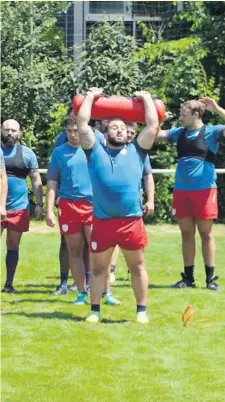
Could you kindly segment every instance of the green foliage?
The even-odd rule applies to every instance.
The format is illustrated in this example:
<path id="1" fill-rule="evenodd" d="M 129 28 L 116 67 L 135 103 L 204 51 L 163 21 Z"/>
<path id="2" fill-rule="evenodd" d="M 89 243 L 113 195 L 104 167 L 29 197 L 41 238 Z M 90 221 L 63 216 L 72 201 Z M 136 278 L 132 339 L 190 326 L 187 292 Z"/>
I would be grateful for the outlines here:
<path id="1" fill-rule="evenodd" d="M 86 50 L 83 54 L 82 59 L 82 69 L 77 87 L 77 91 L 84 91 L 93 86 L 97 86 L 102 87 L 105 93 L 109 94 L 132 95 L 134 91 L 141 88 L 143 79 L 139 67 L 139 62 L 133 58 L 134 53 L 137 49 L 135 41 L 132 37 L 126 35 L 123 22 L 119 21 L 111 24 L 107 20 L 95 24 L 86 43 Z"/>
<path id="2" fill-rule="evenodd" d="M 9 118 L 15 118 L 21 124 L 23 136 L 22 141 L 28 146 L 34 149 L 37 154 L 41 167 L 46 167 L 53 138 L 48 142 L 49 129 L 51 132 L 51 125 L 55 118 L 54 113 L 61 105 L 70 102 L 71 94 L 76 81 L 73 73 L 74 62 L 68 58 L 64 46 L 63 33 L 57 26 L 57 16 L 66 10 L 71 2 L 15 2 L 15 7 L 11 7 L 5 1 L 2 5 L 2 87 L 1 91 L 2 103 L 2 120 Z"/>

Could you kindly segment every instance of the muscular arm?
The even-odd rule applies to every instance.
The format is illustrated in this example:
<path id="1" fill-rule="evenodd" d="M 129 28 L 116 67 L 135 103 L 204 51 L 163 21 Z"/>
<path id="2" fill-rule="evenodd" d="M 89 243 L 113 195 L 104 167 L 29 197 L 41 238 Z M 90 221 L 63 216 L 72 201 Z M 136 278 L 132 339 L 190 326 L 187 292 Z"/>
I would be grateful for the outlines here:
<path id="1" fill-rule="evenodd" d="M 53 227 L 55 226 L 55 216 L 53 210 L 55 199 L 56 194 L 58 187 L 58 181 L 48 180 L 47 184 L 46 201 L 46 222 L 48 226 Z"/>
<path id="2" fill-rule="evenodd" d="M 94 146 L 96 140 L 95 135 L 92 129 L 88 124 L 89 121 L 91 117 L 91 110 L 94 99 L 102 93 L 102 90 L 97 88 L 91 88 L 87 93 L 87 94 L 79 110 L 77 117 L 77 125 L 80 136 L 80 143 L 82 148 L 85 149 L 92 149 Z"/>
<path id="3" fill-rule="evenodd" d="M 154 179 L 152 174 L 149 174 L 144 176 L 144 185 L 147 197 L 147 202 L 154 204 L 154 200 L 155 186 Z"/>
<path id="4" fill-rule="evenodd" d="M 29 175 L 31 180 L 33 192 L 34 192 L 36 200 L 36 205 L 35 210 L 36 218 L 38 219 L 41 217 L 42 213 L 42 194 L 43 196 L 42 189 L 42 183 L 40 175 L 38 171 L 30 171 L 30 173 Z"/>
<path id="5" fill-rule="evenodd" d="M 36 203 L 41 206 L 42 206 L 42 183 L 40 175 L 41 174 L 37 171 L 31 171 L 29 175 L 31 180 L 33 192 L 34 192 L 36 200 Z"/>
<path id="6" fill-rule="evenodd" d="M 140 98 L 143 102 L 145 111 L 145 118 L 146 126 L 141 132 L 138 137 L 137 141 L 139 146 L 144 149 L 151 149 L 152 146 L 154 141 L 157 134 L 159 125 L 157 112 L 152 98 L 150 94 L 145 91 L 135 92 L 135 94 L 139 100 Z"/>
<path id="7" fill-rule="evenodd" d="M 147 201 L 145 205 L 143 207 L 144 211 L 144 215 L 146 215 L 153 214 L 154 210 L 154 202 L 155 186 L 154 179 L 152 174 L 149 174 L 144 176 L 144 185 L 147 197 Z"/>
<path id="8" fill-rule="evenodd" d="M 161 130 L 161 128 L 159 128 L 158 131 L 158 133 L 155 140 L 158 141 L 168 141 L 169 137 L 169 130 Z"/>

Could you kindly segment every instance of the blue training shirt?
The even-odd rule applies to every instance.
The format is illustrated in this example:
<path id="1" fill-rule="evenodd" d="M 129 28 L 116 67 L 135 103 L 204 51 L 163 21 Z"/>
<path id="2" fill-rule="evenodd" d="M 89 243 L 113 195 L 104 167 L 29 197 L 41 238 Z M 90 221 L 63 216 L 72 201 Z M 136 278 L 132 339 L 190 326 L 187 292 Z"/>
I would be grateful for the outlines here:
<path id="1" fill-rule="evenodd" d="M 86 156 L 84 152 L 81 147 L 73 147 L 67 142 L 53 150 L 49 164 L 48 169 L 47 175 L 47 179 L 59 182 L 59 190 L 58 194 L 60 198 L 65 199 L 79 200 L 82 199 L 86 200 L 88 202 L 92 203 L 92 191 L 90 179 L 87 165 L 87 161 Z"/>
<path id="2" fill-rule="evenodd" d="M 216 187 L 216 180 L 217 178 L 214 164 L 207 161 L 203 161 L 199 159 L 192 157 L 183 157 L 179 159 L 178 164 L 176 170 L 175 178 L 174 189 L 179 190 L 196 190 L 207 189 Z M 208 125 L 205 130 L 204 138 L 206 147 L 210 150 L 215 153 L 218 151 L 219 141 L 224 130 L 225 130 L 225 126 L 221 125 L 210 126 Z M 178 139 L 180 135 L 184 129 L 184 126 L 179 128 L 173 128 L 169 130 L 169 135 L 168 139 L 173 142 L 177 143 Z M 185 134 L 189 140 L 195 139 L 198 134 L 199 134 L 200 128 L 193 130 L 187 130 Z"/>
<path id="3" fill-rule="evenodd" d="M 27 183 L 25 178 L 20 178 L 12 176 L 8 176 L 8 194 L 6 204 L 6 210 L 20 210 L 29 209 L 28 190 Z M 26 167 L 32 171 L 38 171 L 38 164 L 36 156 L 32 150 L 26 146 L 22 145 L 22 154 L 24 163 Z M 9 159 L 14 157 L 16 153 L 17 144 L 13 147 L 7 147 L 2 144 L 2 148 L 4 159 Z"/>
<path id="4" fill-rule="evenodd" d="M 108 148 L 97 140 L 93 148 L 86 151 L 90 176 L 93 190 L 93 202 L 94 210 L 93 215 L 101 219 L 106 219 L 114 217 L 139 217 L 143 215 L 141 195 L 141 182 L 143 174 L 144 164 L 148 157 L 147 152 L 139 147 L 136 141 L 126 145 L 122 149 L 118 150 Z"/>

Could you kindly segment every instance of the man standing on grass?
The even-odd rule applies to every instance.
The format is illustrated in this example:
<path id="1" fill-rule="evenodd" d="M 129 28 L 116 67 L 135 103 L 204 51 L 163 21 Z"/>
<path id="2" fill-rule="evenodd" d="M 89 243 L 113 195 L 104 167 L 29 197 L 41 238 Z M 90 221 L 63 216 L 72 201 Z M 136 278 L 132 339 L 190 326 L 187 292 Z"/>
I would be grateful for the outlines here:
<path id="1" fill-rule="evenodd" d="M 80 145 L 80 140 L 77 128 L 76 116 L 70 115 L 68 119 L 66 132 L 68 141 L 54 150 L 51 156 L 47 176 L 48 180 L 47 187 L 47 200 L 46 221 L 49 227 L 55 226 L 55 216 L 53 210 L 56 193 L 59 188 L 58 216 L 59 220 L 60 232 L 65 238 L 69 254 L 69 264 L 73 278 L 77 286 L 78 290 L 77 298 L 74 302 L 75 305 L 83 305 L 87 304 L 87 292 L 85 286 L 85 268 L 83 259 L 84 237 L 89 243 L 92 220 L 92 189 L 88 170 L 86 157 Z M 106 304 L 118 304 L 111 294 L 105 293 L 104 296 Z"/>
<path id="2" fill-rule="evenodd" d="M 19 258 L 19 246 L 23 232 L 29 231 L 29 209 L 28 190 L 26 180 L 28 174 L 31 180 L 34 193 L 37 201 L 35 209 L 36 217 L 40 219 L 42 212 L 42 184 L 38 168 L 37 158 L 33 151 L 28 147 L 19 144 L 20 134 L 20 124 L 15 120 L 11 119 L 3 122 L 2 129 L 2 147 L 8 180 L 8 192 L 6 204 L 6 216 L 1 223 L 1 231 L 7 228 L 7 236 L 6 240 L 7 248 L 6 260 L 7 278 L 2 292 L 9 293 L 17 293 L 13 286 L 13 281 Z"/>
<path id="3" fill-rule="evenodd" d="M 205 264 L 206 282 L 207 289 L 216 291 L 221 290 L 216 281 L 218 277 L 214 275 L 215 257 L 215 249 L 214 238 L 212 232 L 213 219 L 218 218 L 216 175 L 214 163 L 219 141 L 225 134 L 225 126 L 221 125 L 212 126 L 203 124 L 202 119 L 205 109 L 217 114 L 223 119 L 225 119 L 225 110 L 218 106 L 213 99 L 207 97 L 199 100 L 194 100 L 188 101 L 181 105 L 179 119 L 182 127 L 159 132 L 157 140 L 168 140 L 177 144 L 178 162 L 175 178 L 172 212 L 173 217 L 177 219 L 180 228 L 182 239 L 182 247 L 184 266 L 184 272 L 180 274 L 183 278 L 174 285 L 175 288 L 180 288 L 195 287 L 194 271 L 195 249 L 195 232 L 197 227 L 201 238 L 203 259 Z"/>
<path id="4" fill-rule="evenodd" d="M 146 91 L 137 92 L 136 96 L 144 102 L 146 125 L 134 143 L 127 144 L 127 133 L 126 124 L 118 117 L 108 122 L 106 137 L 106 145 L 101 144 L 96 137 L 92 129 L 88 124 L 91 116 L 91 110 L 94 99 L 103 92 L 98 88 L 91 88 L 87 94 L 77 116 L 77 123 L 80 136 L 80 142 L 87 155 L 89 169 L 93 192 L 93 202 L 94 208 L 93 229 L 91 235 L 91 251 L 93 255 L 93 270 L 91 280 L 91 312 L 86 321 L 95 323 L 100 321 L 100 300 L 104 287 L 110 261 L 114 248 L 118 244 L 122 250 L 129 269 L 137 304 L 137 321 L 141 323 L 150 322 L 146 311 L 148 284 L 148 278 L 144 263 L 144 248 L 147 244 L 147 237 L 142 218 L 141 185 L 144 163 L 148 150 L 152 147 L 158 128 L 158 116 L 151 95 Z"/>
<path id="5" fill-rule="evenodd" d="M 147 198 L 146 202 L 143 206 L 143 211 L 145 217 L 154 213 L 154 201 L 155 185 L 150 162 L 149 157 L 146 157 L 143 171 L 143 175 L 142 179 Z M 120 247 L 116 246 L 111 259 L 110 266 L 110 280 L 112 284 L 116 279 L 115 275 L 116 271 L 116 266 L 119 255 L 119 248 Z M 135 140 L 137 136 L 137 123 L 131 122 L 126 122 L 127 134 L 127 142 L 128 144 Z M 129 270 L 128 273 L 129 275 Z"/>

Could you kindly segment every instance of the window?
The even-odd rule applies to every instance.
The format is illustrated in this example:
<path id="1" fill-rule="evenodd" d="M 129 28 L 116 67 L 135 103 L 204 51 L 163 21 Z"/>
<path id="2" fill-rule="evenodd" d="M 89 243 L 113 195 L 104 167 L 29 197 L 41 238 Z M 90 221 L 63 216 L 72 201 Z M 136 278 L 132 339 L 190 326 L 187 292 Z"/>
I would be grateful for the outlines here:
<path id="1" fill-rule="evenodd" d="M 122 1 L 89 1 L 89 13 L 92 14 L 116 14 L 123 13 L 124 11 L 124 2 Z"/>

